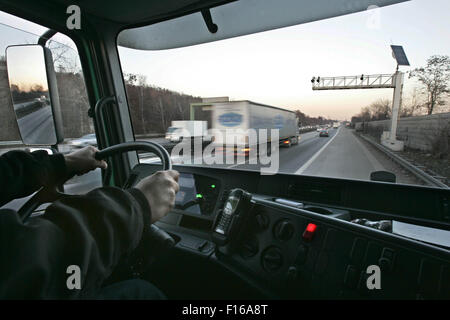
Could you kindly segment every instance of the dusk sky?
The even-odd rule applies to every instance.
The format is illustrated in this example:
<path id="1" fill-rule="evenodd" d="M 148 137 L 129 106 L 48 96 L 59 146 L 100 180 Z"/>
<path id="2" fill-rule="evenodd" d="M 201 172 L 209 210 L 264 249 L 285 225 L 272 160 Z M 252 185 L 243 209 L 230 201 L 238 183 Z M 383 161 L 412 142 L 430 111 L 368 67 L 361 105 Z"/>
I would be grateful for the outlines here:
<path id="1" fill-rule="evenodd" d="M 244 99 L 290 109 L 299 109 L 307 114 L 348 120 L 363 107 L 380 98 L 392 99 L 393 90 L 386 89 L 324 91 L 312 91 L 310 79 L 314 76 L 347 76 L 364 74 L 393 73 L 397 67 L 390 50 L 390 44 L 403 45 L 412 67 L 401 67 L 403 72 L 424 65 L 428 57 L 434 54 L 450 55 L 450 0 L 414 0 L 408 2 L 373 10 L 276 30 L 184 48 L 159 51 L 143 51 L 119 48 L 123 71 L 145 75 L 149 84 L 201 97 L 228 96 L 233 99 Z M 406 76 L 404 99 L 408 99 L 415 84 Z"/>
<path id="2" fill-rule="evenodd" d="M 144 51 L 119 48 L 123 72 L 145 75 L 148 84 L 202 97 L 227 96 L 234 100 L 244 99 L 294 110 L 298 109 L 311 116 L 323 116 L 342 120 L 349 119 L 363 107 L 381 98 L 392 99 L 393 90 L 387 89 L 325 91 L 312 91 L 310 79 L 314 76 L 348 76 L 366 74 L 389 74 L 395 71 L 396 64 L 391 54 L 390 44 L 403 46 L 410 62 L 411 67 L 400 67 L 404 73 L 416 67 L 424 66 L 428 57 L 435 54 L 450 55 L 450 0 L 413 0 L 407 2 L 382 8 L 286 28 L 184 48 L 158 51 Z M 0 12 L 0 22 L 39 35 L 47 29 Z M 31 34 L 28 40 L 11 33 L 0 46 L 3 56 L 6 43 L 27 41 L 32 44 L 35 39 Z M 408 101 L 412 91 L 417 84 L 405 75 L 404 101 Z M 62 36 L 55 36 L 57 40 L 67 43 Z"/>
<path id="3" fill-rule="evenodd" d="M 28 91 L 35 86 L 41 86 L 44 90 L 48 89 L 46 70 L 44 62 L 43 63 L 44 57 L 43 49 L 38 47 L 32 47 L 34 52 L 32 55 L 28 54 L 24 54 L 24 52 L 16 47 L 10 47 L 7 57 L 9 66 L 13 64 L 14 68 L 9 69 L 8 77 L 11 85 L 16 85 L 23 91 Z M 30 64 L 34 66 L 34 68 L 29 68 Z"/>

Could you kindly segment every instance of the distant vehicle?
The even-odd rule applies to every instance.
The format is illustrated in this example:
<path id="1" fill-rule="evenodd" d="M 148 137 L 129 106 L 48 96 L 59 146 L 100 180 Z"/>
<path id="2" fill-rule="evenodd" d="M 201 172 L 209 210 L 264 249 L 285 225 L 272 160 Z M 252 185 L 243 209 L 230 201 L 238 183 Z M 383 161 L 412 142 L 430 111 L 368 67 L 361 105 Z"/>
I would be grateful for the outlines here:
<path id="1" fill-rule="evenodd" d="M 340 127 L 340 123 L 339 122 L 335 122 L 333 125 L 333 128 L 336 129 Z"/>
<path id="2" fill-rule="evenodd" d="M 329 133 L 328 130 L 324 129 L 320 131 L 319 136 L 320 137 L 329 137 Z"/>
<path id="3" fill-rule="evenodd" d="M 321 132 L 323 129 L 324 128 L 318 127 L 316 130 L 317 132 Z"/>
<path id="4" fill-rule="evenodd" d="M 200 137 L 204 140 L 208 141 L 210 138 L 207 134 L 207 121 L 186 120 L 179 120 L 175 121 L 172 121 L 171 126 L 167 130 L 165 137 L 168 140 L 172 142 L 178 142 L 182 141 L 186 139 L 190 139 Z"/>
<path id="5" fill-rule="evenodd" d="M 83 148 L 89 146 L 93 146 L 97 147 L 97 141 L 96 136 L 93 132 L 92 134 L 88 134 L 76 139 L 70 140 L 68 144 L 73 147 L 76 148 Z"/>
<path id="6" fill-rule="evenodd" d="M 245 101 L 235 101 L 215 103 L 213 108 L 212 127 L 216 133 L 214 136 L 214 144 L 221 146 L 226 146 L 226 150 L 247 154 L 254 148 L 258 149 L 258 146 L 267 143 L 274 143 L 270 136 L 271 129 L 278 129 L 279 138 L 277 142 L 281 145 L 287 147 L 298 144 L 299 140 L 299 133 L 296 115 L 294 112 L 280 108 L 244 100 Z M 248 129 L 255 129 L 258 133 L 256 136 L 256 141 L 249 141 Z M 260 135 L 261 130 L 266 130 L 267 135 Z"/>

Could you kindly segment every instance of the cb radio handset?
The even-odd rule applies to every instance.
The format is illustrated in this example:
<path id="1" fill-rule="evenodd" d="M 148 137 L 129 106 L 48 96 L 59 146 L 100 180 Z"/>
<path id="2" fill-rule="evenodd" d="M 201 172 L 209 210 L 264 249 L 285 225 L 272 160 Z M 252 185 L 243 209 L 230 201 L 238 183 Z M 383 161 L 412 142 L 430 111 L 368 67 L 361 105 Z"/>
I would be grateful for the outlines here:
<path id="1" fill-rule="evenodd" d="M 222 211 L 219 213 L 213 226 L 213 241 L 220 246 L 228 245 L 232 250 L 233 244 L 238 243 L 242 236 L 242 231 L 249 217 L 251 206 L 251 194 L 241 189 L 232 189 L 229 193 L 228 197 L 225 202 Z"/>

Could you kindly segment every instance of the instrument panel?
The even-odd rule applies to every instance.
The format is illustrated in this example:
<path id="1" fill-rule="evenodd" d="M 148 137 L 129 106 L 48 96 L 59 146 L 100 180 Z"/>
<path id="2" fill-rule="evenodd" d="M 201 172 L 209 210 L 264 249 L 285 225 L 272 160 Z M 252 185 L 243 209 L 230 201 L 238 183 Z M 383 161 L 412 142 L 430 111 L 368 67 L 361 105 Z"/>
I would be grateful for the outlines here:
<path id="1" fill-rule="evenodd" d="M 184 212 L 203 216 L 212 214 L 213 212 L 219 196 L 221 182 L 217 179 L 202 175 L 190 173 L 180 173 L 178 182 L 180 187 L 180 189 L 176 196 L 175 203 L 175 209 L 183 210 Z"/>
<path id="2" fill-rule="evenodd" d="M 180 166 L 174 169 L 180 171 L 180 192 L 176 200 L 176 208 L 161 225 L 165 230 L 179 237 L 177 248 L 202 256 L 236 274 L 272 297 L 297 298 L 424 298 L 449 299 L 450 254 L 448 250 L 349 222 L 356 218 L 367 218 L 372 220 L 393 219 L 450 230 L 445 221 L 449 215 L 445 200 L 448 196 L 448 190 L 375 183 L 279 174 L 272 176 L 261 176 L 259 172 L 212 168 Z M 236 203 L 229 202 L 233 188 L 240 188 L 252 195 L 251 209 L 243 210 L 249 213 L 238 232 L 227 232 L 226 224 L 233 224 L 232 220 L 221 223 L 221 210 L 226 208 L 228 202 L 232 210 Z M 378 264 L 382 273 L 382 290 L 367 290 L 367 267 Z M 408 202 L 402 201 L 393 206 L 390 199 L 379 197 L 388 190 L 402 199 L 413 193 L 421 202 L 412 208 Z M 157 172 L 158 167 L 150 165 L 140 165 L 133 169 L 141 177 Z M 433 211 L 427 210 L 427 221 L 423 219 L 423 206 Z M 360 195 L 364 190 L 364 202 L 352 195 Z M 240 239 L 235 238 L 236 234 L 245 235 Z"/>

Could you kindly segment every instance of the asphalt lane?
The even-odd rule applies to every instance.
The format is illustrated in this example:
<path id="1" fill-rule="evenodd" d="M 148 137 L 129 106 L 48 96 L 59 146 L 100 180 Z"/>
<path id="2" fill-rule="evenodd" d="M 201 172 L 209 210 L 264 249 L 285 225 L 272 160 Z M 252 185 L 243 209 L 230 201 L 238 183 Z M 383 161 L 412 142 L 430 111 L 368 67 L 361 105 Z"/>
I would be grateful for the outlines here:
<path id="1" fill-rule="evenodd" d="M 382 165 L 354 134 L 352 129 L 341 128 L 335 138 L 310 164 L 307 168 L 301 172 L 296 172 L 299 174 L 340 178 L 364 180 L 369 180 L 371 171 L 386 170 Z"/>
<path id="2" fill-rule="evenodd" d="M 283 173 L 294 173 L 328 142 L 336 133 L 338 129 L 329 129 L 329 137 L 319 137 L 319 132 L 310 132 L 302 135 L 298 145 L 294 145 L 288 148 L 286 147 L 280 147 L 279 152 L 279 168 L 278 172 Z M 237 166 L 233 166 L 234 168 L 248 170 L 259 170 L 263 167 L 268 167 L 268 165 L 254 164 L 248 164 L 247 160 L 246 163 Z"/>
<path id="3" fill-rule="evenodd" d="M 371 171 L 386 170 L 380 163 L 354 134 L 352 130 L 344 127 L 339 128 L 329 130 L 330 137 L 319 137 L 319 132 L 310 132 L 302 135 L 299 144 L 288 148 L 284 147 L 280 147 L 279 151 L 278 166 L 270 164 L 261 164 L 260 160 L 255 164 L 249 163 L 249 160 L 241 159 L 235 159 L 231 163 L 215 164 L 205 163 L 205 159 L 199 156 L 191 160 L 192 163 L 196 160 L 201 163 L 193 164 L 185 163 L 191 165 L 204 166 L 222 168 L 230 168 L 261 171 L 262 169 L 271 167 L 270 173 L 284 173 L 331 177 L 348 179 L 369 180 Z M 151 158 L 147 159 L 142 159 L 141 162 L 152 163 L 160 162 L 158 158 Z M 173 157 L 174 163 L 181 163 L 181 158 L 177 157 Z M 226 162 L 225 154 L 222 162 Z M 275 158 L 270 159 L 273 162 Z"/>
<path id="4" fill-rule="evenodd" d="M 49 105 L 18 119 L 18 123 L 23 141 L 28 142 L 28 144 L 47 144 L 39 142 L 44 142 L 55 141 L 55 132 L 51 108 Z"/>

